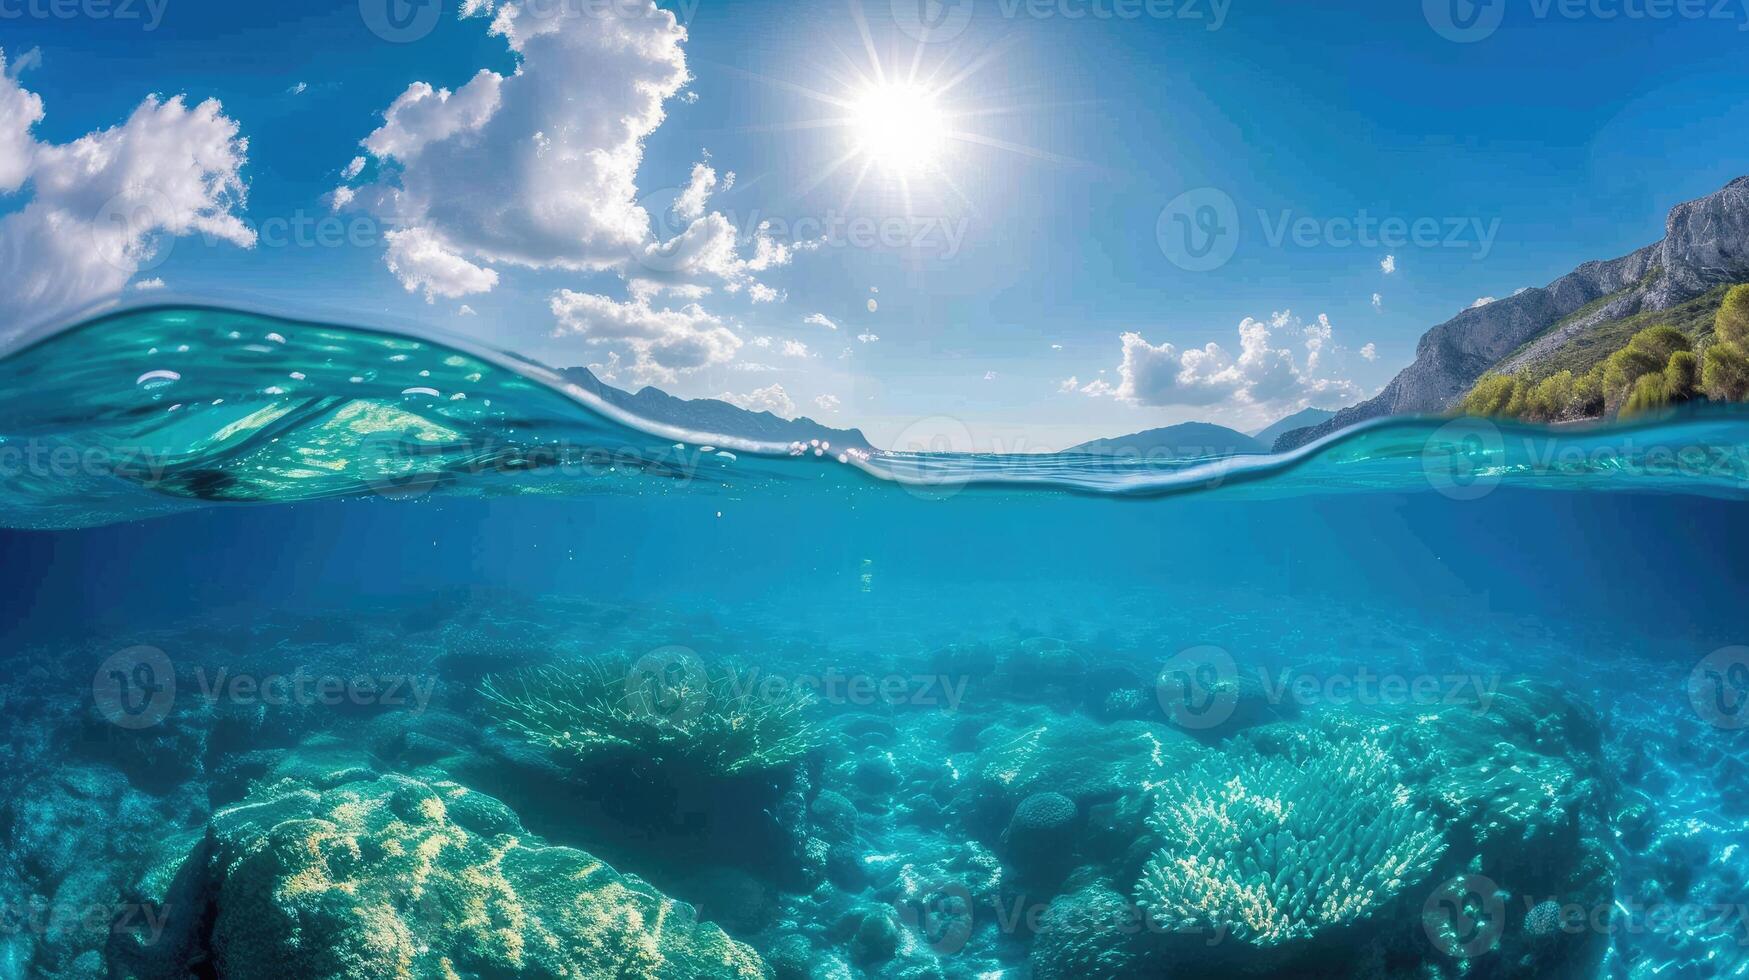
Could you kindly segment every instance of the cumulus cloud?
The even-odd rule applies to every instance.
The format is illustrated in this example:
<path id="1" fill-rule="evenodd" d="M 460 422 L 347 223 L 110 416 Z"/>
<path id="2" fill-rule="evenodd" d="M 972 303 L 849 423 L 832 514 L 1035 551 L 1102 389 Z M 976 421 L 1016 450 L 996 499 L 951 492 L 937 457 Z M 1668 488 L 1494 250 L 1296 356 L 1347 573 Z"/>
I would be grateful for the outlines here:
<path id="1" fill-rule="evenodd" d="M 1111 394 L 1114 389 L 1104 378 L 1097 378 L 1083 385 L 1076 376 L 1072 376 L 1058 383 L 1058 392 L 1070 394 L 1079 393 L 1094 397 L 1098 397 Z"/>
<path id="2" fill-rule="evenodd" d="M 774 384 L 766 388 L 756 389 L 745 396 L 726 392 L 720 396 L 722 400 L 749 411 L 766 411 L 783 418 L 794 418 L 796 414 L 796 405 L 780 384 Z"/>
<path id="3" fill-rule="evenodd" d="M 164 279 L 155 277 L 136 281 L 132 284 L 132 288 L 137 291 L 160 291 L 165 289 L 167 285 Z"/>
<path id="4" fill-rule="evenodd" d="M 385 262 L 392 273 L 396 274 L 408 292 L 423 289 L 427 303 L 433 303 L 437 297 L 454 298 L 491 290 L 499 280 L 496 270 L 476 266 L 462 258 L 430 229 L 416 227 L 410 229 L 387 231 L 384 236 L 387 243 Z"/>
<path id="5" fill-rule="evenodd" d="M 1382 310 L 1382 305 L 1383 299 L 1382 294 L 1376 292 L 1372 294 L 1371 301 L 1372 305 L 1375 310 Z"/>
<path id="6" fill-rule="evenodd" d="M 800 358 L 807 358 L 813 355 L 806 343 L 793 340 L 787 340 L 782 343 L 781 353 L 786 356 Z"/>
<path id="7" fill-rule="evenodd" d="M 247 248 L 255 245 L 255 235 L 232 210 L 243 204 L 246 190 L 241 176 L 249 144 L 215 99 L 189 107 L 182 97 L 147 97 L 121 125 L 87 134 L 67 144 L 39 143 L 31 132 L 44 113 L 41 98 L 23 88 L 0 52 L 0 193 L 18 192 L 28 181 L 33 193 L 24 205 L 0 218 L 0 277 L 7 285 L 0 293 L 0 335 L 122 291 L 137 272 L 163 256 L 171 238 L 193 234 Z"/>
<path id="8" fill-rule="evenodd" d="M 1492 296 L 1486 296 L 1477 298 L 1471 305 L 1471 309 L 1480 308 L 1491 304 L 1497 302 L 1497 298 Z"/>
<path id="9" fill-rule="evenodd" d="M 880 339 L 878 335 L 871 333 L 862 333 L 857 335 L 857 339 L 859 343 L 866 344 L 878 342 Z"/>
<path id="10" fill-rule="evenodd" d="M 1397 269 L 1397 263 L 1395 255 L 1387 255 L 1380 263 L 1381 270 L 1386 275 L 1394 274 Z"/>
<path id="11" fill-rule="evenodd" d="M 1357 397 L 1361 392 L 1352 382 L 1328 376 L 1324 360 L 1333 349 L 1334 329 L 1325 315 L 1308 324 L 1288 312 L 1278 312 L 1267 322 L 1246 318 L 1239 326 L 1239 349 L 1236 355 L 1216 343 L 1182 350 L 1169 343 L 1152 345 L 1137 331 L 1121 334 L 1122 358 L 1115 387 L 1101 379 L 1082 386 L 1072 377 L 1058 388 L 1094 396 L 1109 395 L 1133 404 L 1146 406 L 1235 407 L 1259 406 L 1273 409 L 1303 407 L 1315 401 Z"/>
<path id="12" fill-rule="evenodd" d="M 839 329 L 838 324 L 824 315 L 819 313 L 814 313 L 805 318 L 804 324 L 822 326 L 828 329 L 835 331 Z"/>
<path id="13" fill-rule="evenodd" d="M 604 296 L 561 290 L 551 296 L 550 308 L 558 323 L 555 335 L 578 335 L 591 344 L 620 344 L 634 353 L 633 374 L 644 383 L 672 382 L 678 374 L 731 360 L 743 341 L 717 317 L 692 304 L 680 309 L 654 308 L 646 298 L 619 302 Z"/>
<path id="14" fill-rule="evenodd" d="M 1373 362 L 1377 360 L 1378 356 L 1376 344 L 1369 342 L 1362 347 L 1359 352 L 1360 356 L 1365 360 L 1369 362 Z"/>
<path id="15" fill-rule="evenodd" d="M 705 163 L 695 164 L 688 184 L 683 190 L 672 208 L 676 216 L 686 221 L 696 221 L 704 216 L 711 196 L 721 190 L 727 190 L 733 186 L 735 176 L 732 172 L 726 175 L 720 187 L 716 171 Z"/>
<path id="16" fill-rule="evenodd" d="M 490 33 L 503 39 L 518 62 L 510 76 L 484 68 L 455 90 L 416 81 L 385 110 L 383 123 L 361 143 L 383 166 L 372 184 L 337 189 L 333 205 L 366 209 L 398 231 L 409 244 L 385 257 L 405 287 L 452 297 L 487 291 L 497 285 L 497 267 L 616 273 L 627 279 L 633 302 L 648 302 L 664 290 L 677 299 L 697 300 L 716 287 L 761 302 L 776 302 L 782 294 L 757 280 L 758 273 L 789 263 L 796 250 L 755 228 L 747 242 L 726 216 L 706 210 L 712 194 L 730 185 L 707 164 L 698 164 L 669 209 L 685 226 L 665 239 L 656 237 L 650 213 L 640 203 L 636 182 L 646 140 L 665 120 L 665 106 L 690 80 L 683 49 L 687 31 L 651 0 L 623 0 L 588 16 L 576 16 L 569 4 L 527 4 L 466 0 L 462 16 L 491 16 Z M 348 166 L 349 182 L 364 170 Z"/>
<path id="17" fill-rule="evenodd" d="M 841 405 L 841 400 L 834 395 L 826 394 L 816 397 L 815 402 L 816 406 L 821 410 L 825 412 L 837 412 Z"/>

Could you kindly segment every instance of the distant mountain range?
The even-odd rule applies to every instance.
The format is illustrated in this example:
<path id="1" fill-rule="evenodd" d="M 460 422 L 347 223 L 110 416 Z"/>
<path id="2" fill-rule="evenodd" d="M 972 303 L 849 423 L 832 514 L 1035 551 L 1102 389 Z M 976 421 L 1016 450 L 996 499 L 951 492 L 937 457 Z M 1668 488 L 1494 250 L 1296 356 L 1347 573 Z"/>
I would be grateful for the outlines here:
<path id="1" fill-rule="evenodd" d="M 1204 422 L 1187 422 L 1118 437 L 1094 440 L 1071 447 L 1064 452 L 1074 454 L 1107 455 L 1166 458 L 1185 458 L 1266 453 L 1268 449 L 1251 437 L 1230 428 Z"/>
<path id="2" fill-rule="evenodd" d="M 1279 437 L 1287 432 L 1302 428 L 1319 425 L 1328 421 L 1336 415 L 1337 411 L 1315 408 L 1308 408 L 1278 421 L 1251 436 L 1267 450 L 1272 449 Z"/>
<path id="3" fill-rule="evenodd" d="M 1064 451 L 1070 453 L 1168 458 L 1190 458 L 1269 453 L 1276 438 L 1285 432 L 1326 421 L 1337 413 L 1328 410 L 1308 408 L 1273 424 L 1253 435 L 1248 435 L 1227 427 L 1205 422 L 1188 422 L 1120 437 L 1095 440 L 1080 444 Z"/>
<path id="4" fill-rule="evenodd" d="M 717 399 L 681 399 L 648 385 L 634 394 L 601 382 L 588 368 L 572 367 L 559 372 L 565 380 L 574 383 L 611 404 L 643 419 L 705 434 L 781 443 L 819 439 L 844 448 L 873 448 L 860 430 L 831 428 L 806 417 L 788 420 L 765 411 L 753 412 Z"/>
<path id="5" fill-rule="evenodd" d="M 764 411 L 750 411 L 718 399 L 682 399 L 647 385 L 634 394 L 604 383 L 586 367 L 574 367 L 559 371 L 560 376 L 607 402 L 642 419 L 706 434 L 782 443 L 817 439 L 848 448 L 874 448 L 859 429 L 833 429 L 806 417 L 788 420 Z M 1074 453 L 1182 458 L 1269 453 L 1272 441 L 1282 432 L 1324 421 L 1336 413 L 1319 409 L 1306 409 L 1274 424 L 1252 436 L 1212 423 L 1190 422 L 1109 439 L 1094 440 L 1065 450 Z"/>
<path id="6" fill-rule="evenodd" d="M 1676 206 L 1668 216 L 1665 239 L 1619 259 L 1589 262 L 1550 284 L 1467 310 L 1421 337 L 1415 360 L 1376 396 L 1321 423 L 1282 434 L 1272 448 L 1283 452 L 1359 422 L 1395 414 L 1435 414 L 1452 410 L 1485 372 L 1526 373 L 1537 379 L 1564 368 L 1580 373 L 1618 348 L 1639 328 L 1666 323 L 1694 336 L 1707 329 L 1726 285 L 1749 281 L 1749 177 L 1740 177 L 1710 196 Z"/>

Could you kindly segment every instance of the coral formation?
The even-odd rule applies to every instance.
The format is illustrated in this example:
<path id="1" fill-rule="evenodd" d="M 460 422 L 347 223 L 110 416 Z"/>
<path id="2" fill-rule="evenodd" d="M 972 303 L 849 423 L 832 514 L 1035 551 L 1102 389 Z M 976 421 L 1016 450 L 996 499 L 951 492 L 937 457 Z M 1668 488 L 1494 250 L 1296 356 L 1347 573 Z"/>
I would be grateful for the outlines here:
<path id="1" fill-rule="evenodd" d="M 1359 921 L 1428 875 L 1446 846 L 1436 817 L 1420 803 L 1385 746 L 1366 738 L 1335 740 L 1309 732 L 1279 739 L 1236 740 L 1159 787 L 1150 825 L 1165 845 L 1147 866 L 1137 889 L 1137 900 L 1161 926 L 1188 933 L 1229 932 L 1241 942 L 1274 947 Z"/>
<path id="2" fill-rule="evenodd" d="M 328 978 L 507 976 L 658 978 L 666 980 L 718 980 L 769 976 L 759 956 L 634 877 L 623 876 L 583 851 L 549 846 L 525 833 L 502 803 L 454 784 L 349 771 L 327 781 L 284 780 L 215 815 L 213 825 L 216 910 L 212 930 L 213 961 L 226 980 L 285 977 Z"/>
<path id="3" fill-rule="evenodd" d="M 799 760 L 814 744 L 814 732 L 804 716 L 811 699 L 794 688 L 780 691 L 744 687 L 729 668 L 687 667 L 672 686 L 633 663 L 611 660 L 539 667 L 488 678 L 479 689 L 500 722 L 533 742 L 560 750 L 587 765 L 635 757 L 658 767 L 679 766 L 723 777 L 781 768 Z"/>

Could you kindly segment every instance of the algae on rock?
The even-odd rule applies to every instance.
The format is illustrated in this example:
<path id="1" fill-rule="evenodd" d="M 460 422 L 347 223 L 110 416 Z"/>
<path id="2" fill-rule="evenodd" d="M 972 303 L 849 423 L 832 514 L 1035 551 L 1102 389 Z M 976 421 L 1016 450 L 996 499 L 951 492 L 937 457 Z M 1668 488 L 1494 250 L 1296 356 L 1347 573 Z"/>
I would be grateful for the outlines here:
<path id="1" fill-rule="evenodd" d="M 230 980 L 265 980 L 285 976 L 347 980 L 383 977 L 535 977 L 709 980 L 768 977 L 760 956 L 635 877 L 622 875 L 583 851 L 547 845 L 523 831 L 519 819 L 499 802 L 455 784 L 350 771 L 329 780 L 285 780 L 214 816 L 212 874 L 216 893 L 211 948 L 218 974 Z"/>

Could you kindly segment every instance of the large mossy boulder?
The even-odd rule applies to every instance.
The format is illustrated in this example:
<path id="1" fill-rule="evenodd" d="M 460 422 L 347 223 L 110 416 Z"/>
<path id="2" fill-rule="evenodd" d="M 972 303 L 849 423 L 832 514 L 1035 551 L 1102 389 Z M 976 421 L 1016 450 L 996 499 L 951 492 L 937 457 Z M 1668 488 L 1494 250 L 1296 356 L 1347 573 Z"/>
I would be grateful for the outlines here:
<path id="1" fill-rule="evenodd" d="M 358 980 L 381 977 L 530 978 L 657 978 L 679 980 L 767 977 L 768 972 L 758 955 L 635 877 L 622 875 L 583 851 L 550 846 L 526 833 L 516 816 L 498 801 L 452 783 L 350 770 L 329 777 L 285 779 L 214 815 L 211 832 L 212 965 L 224 980 L 288 977 Z"/>

